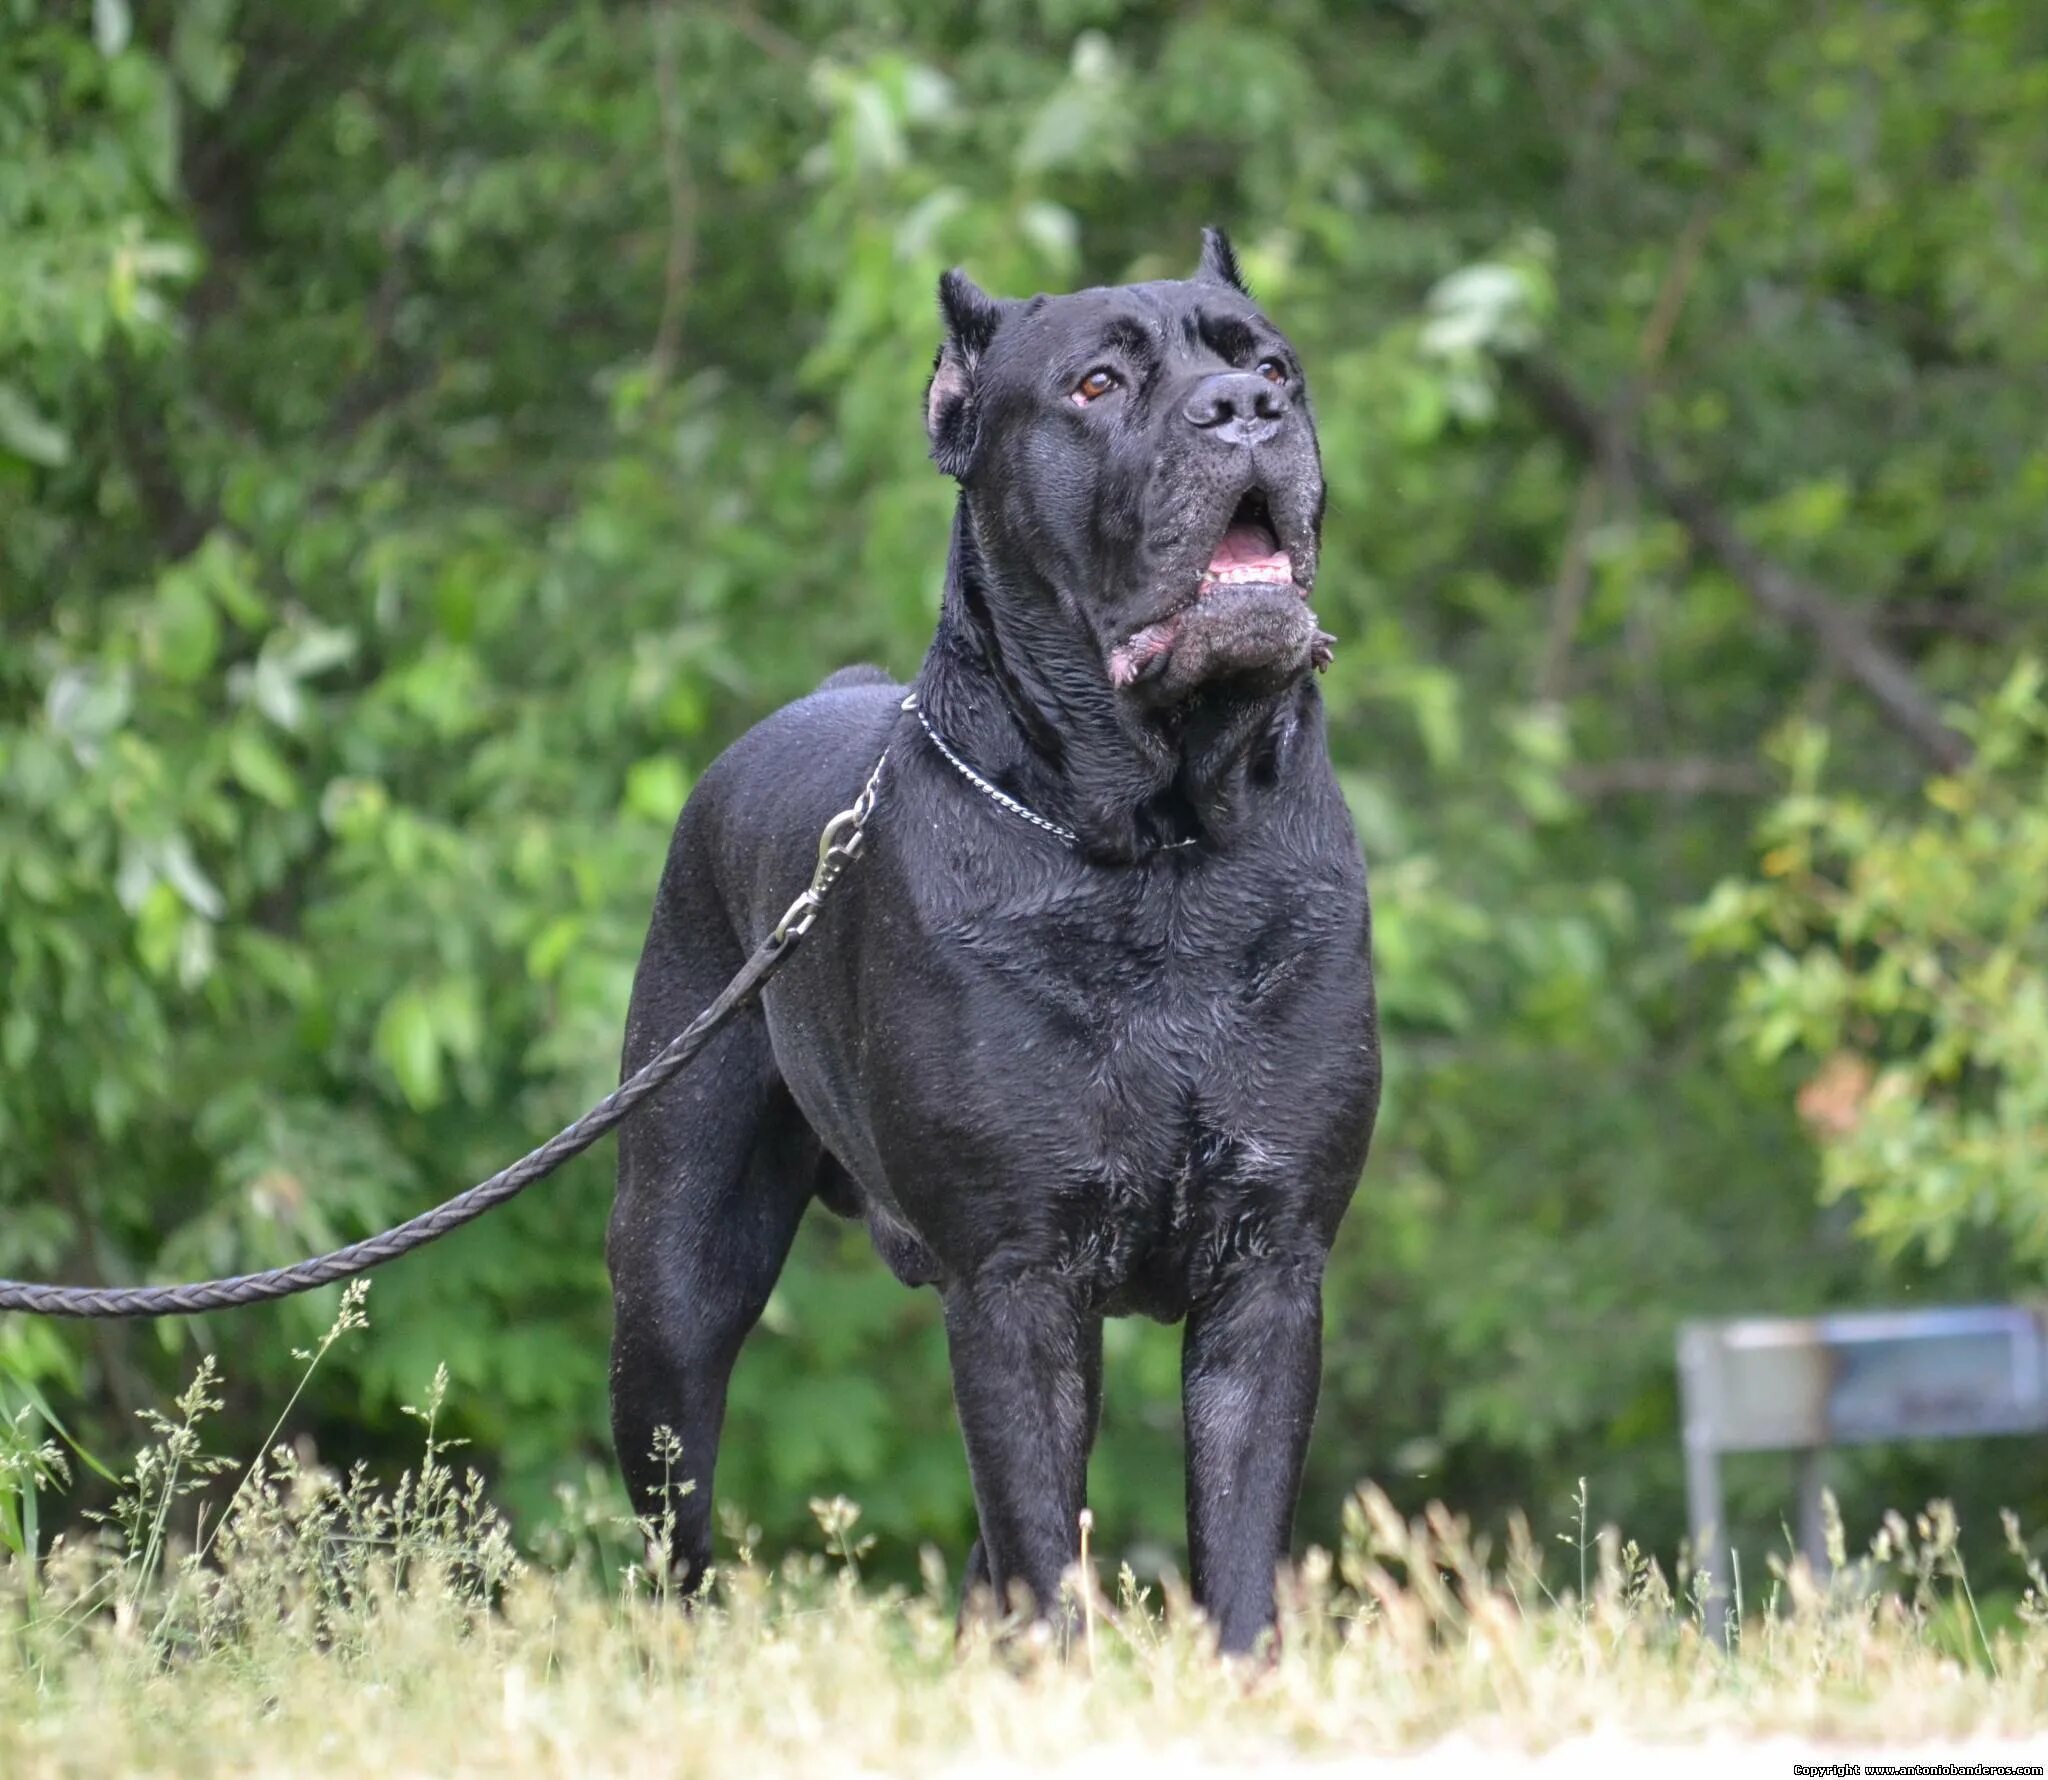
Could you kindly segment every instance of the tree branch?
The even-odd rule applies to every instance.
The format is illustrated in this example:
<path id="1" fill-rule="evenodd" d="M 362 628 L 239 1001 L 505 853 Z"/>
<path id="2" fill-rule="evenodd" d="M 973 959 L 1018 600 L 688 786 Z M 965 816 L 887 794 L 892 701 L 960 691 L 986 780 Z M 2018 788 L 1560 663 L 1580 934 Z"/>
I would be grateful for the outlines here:
<path id="1" fill-rule="evenodd" d="M 1767 613 L 1810 637 L 1830 663 L 1858 684 L 1892 725 L 1914 743 L 1933 764 L 1947 772 L 1962 767 L 1972 755 L 1968 741 L 1948 726 L 1906 662 L 1882 642 L 1865 614 L 1754 548 L 1703 490 L 1676 477 L 1666 463 L 1636 437 L 1613 441 L 1601 412 L 1581 397 L 1557 371 L 1530 358 L 1504 360 L 1509 378 L 1521 388 L 1545 423 L 1591 461 L 1611 447 L 1620 450 L 1640 485 L 1679 522 L 1699 549 L 1719 563 Z"/>
<path id="2" fill-rule="evenodd" d="M 652 380 L 658 385 L 666 382 L 673 370 L 678 351 L 683 311 L 694 275 L 697 240 L 697 194 L 686 160 L 684 140 L 684 110 L 676 70 L 677 47 L 675 21 L 667 8 L 656 11 L 653 21 L 654 72 L 659 111 L 663 174 L 668 197 L 668 235 L 664 269 L 664 293 L 655 336 L 649 357 Z"/>
<path id="3" fill-rule="evenodd" d="M 215 510 L 197 505 L 187 496 L 162 419 L 139 386 L 141 370 L 132 357 L 124 351 L 115 357 L 111 382 L 114 451 L 135 492 L 140 509 L 166 562 L 181 562 L 197 549 L 219 518 Z"/>
<path id="4" fill-rule="evenodd" d="M 1586 764 L 1566 769 L 1565 783 L 1574 794 L 1588 799 L 1617 795 L 1646 795 L 1687 798 L 1709 795 L 1750 796 L 1763 792 L 1770 785 L 1768 776 L 1755 762 L 1695 757 L 1665 759 L 1624 759 Z"/>
<path id="5" fill-rule="evenodd" d="M 2010 619 L 2000 613 L 1962 605 L 1938 598 L 1914 599 L 1906 598 L 1885 601 L 1876 611 L 1877 621 L 1883 629 L 1898 632 L 1932 632 L 1966 637 L 1979 642 L 1996 643 L 2009 641 L 2016 627 Z"/>
<path id="6" fill-rule="evenodd" d="M 799 64 L 809 63 L 811 54 L 802 41 L 762 18 L 750 6 L 736 5 L 717 9 L 705 9 L 707 16 L 715 16 L 745 37 L 764 53 L 776 59 Z"/>
<path id="7" fill-rule="evenodd" d="M 1536 696 L 1543 702 L 1561 701 L 1569 688 L 1571 653 L 1592 579 L 1592 534 L 1600 518 L 1605 488 L 1604 465 L 1597 460 L 1586 472 L 1579 491 L 1552 593 L 1546 635 L 1536 675 Z"/>

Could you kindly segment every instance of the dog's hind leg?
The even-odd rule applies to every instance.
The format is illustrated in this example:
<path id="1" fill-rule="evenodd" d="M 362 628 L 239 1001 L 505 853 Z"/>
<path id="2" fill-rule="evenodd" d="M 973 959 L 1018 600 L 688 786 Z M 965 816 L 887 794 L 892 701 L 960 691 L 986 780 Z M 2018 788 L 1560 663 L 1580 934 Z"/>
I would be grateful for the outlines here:
<path id="1" fill-rule="evenodd" d="M 720 1035 L 688 1070 L 622 1127 L 618 1186 L 607 1247 L 616 1312 L 611 1365 L 612 1418 L 617 1455 L 636 1511 L 666 1539 L 671 1576 L 687 1590 L 700 1582 L 711 1560 L 714 1473 L 729 1378 L 744 1339 L 762 1313 L 819 1176 L 820 1146 L 776 1074 L 763 1021 L 750 1011 Z M 635 1068 L 710 1001 L 740 963 L 741 952 L 720 917 L 695 896 L 683 896 L 683 908 L 704 913 L 686 947 L 668 938 L 682 924 L 663 911 L 643 962 L 629 1019 L 626 1068 Z"/>

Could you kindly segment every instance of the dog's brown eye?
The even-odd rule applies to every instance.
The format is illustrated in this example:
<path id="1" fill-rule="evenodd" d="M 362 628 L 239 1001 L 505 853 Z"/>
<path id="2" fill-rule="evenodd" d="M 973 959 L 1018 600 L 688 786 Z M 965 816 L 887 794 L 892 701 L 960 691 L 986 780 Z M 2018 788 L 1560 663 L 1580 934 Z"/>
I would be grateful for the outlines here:
<path id="1" fill-rule="evenodd" d="M 1285 382 L 1288 374 L 1285 366 L 1276 358 L 1265 358 L 1255 368 L 1257 373 L 1270 382 L 1278 383 Z"/>
<path id="2" fill-rule="evenodd" d="M 1072 392 L 1072 399 L 1078 404 L 1084 405 L 1106 395 L 1119 386 L 1120 380 L 1115 373 L 1105 368 L 1098 367 L 1086 375 Z"/>

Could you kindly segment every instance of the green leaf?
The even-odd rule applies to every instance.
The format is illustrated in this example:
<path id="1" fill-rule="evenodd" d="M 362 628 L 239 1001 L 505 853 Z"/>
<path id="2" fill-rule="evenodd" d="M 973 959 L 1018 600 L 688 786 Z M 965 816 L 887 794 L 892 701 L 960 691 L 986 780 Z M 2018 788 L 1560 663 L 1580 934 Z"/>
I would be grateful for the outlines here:
<path id="1" fill-rule="evenodd" d="M 529 975 L 538 981 L 546 981 L 554 977 L 585 933 L 585 922 L 581 916 L 562 915 L 549 922 L 529 944 L 526 955 L 526 965 Z"/>
<path id="2" fill-rule="evenodd" d="M 378 1021 L 374 1039 L 375 1052 L 391 1072 L 408 1102 L 420 1112 L 439 1105 L 446 1095 L 443 1062 L 433 1006 L 417 988 L 409 988 L 389 1000 Z"/>
<path id="3" fill-rule="evenodd" d="M 135 911 L 135 941 L 137 953 L 145 969 L 153 976 L 164 977 L 170 975 L 176 963 L 184 929 L 189 917 L 176 892 L 167 882 L 159 881 L 150 882 Z"/>
<path id="4" fill-rule="evenodd" d="M 37 1021 L 32 1011 L 26 1006 L 17 1006 L 9 1010 L 4 1020 L 0 1020 L 0 1062 L 11 1070 L 18 1070 L 26 1066 L 35 1054 L 38 1036 Z"/>
<path id="5" fill-rule="evenodd" d="M 167 578 L 155 601 L 155 637 L 158 665 L 172 680 L 187 684 L 201 678 L 212 669 L 220 642 L 221 622 L 211 599 L 193 576 L 180 573 Z"/>
<path id="6" fill-rule="evenodd" d="M 234 0 L 180 0 L 170 44 L 170 60 L 186 89 L 201 106 L 215 111 L 225 103 L 240 65 L 240 51 L 230 35 Z"/>
<path id="7" fill-rule="evenodd" d="M 1440 768 L 1456 765 L 1462 753 L 1463 727 L 1459 710 L 1461 691 L 1456 677 L 1444 671 L 1413 670 L 1404 688 L 1420 734 L 1431 761 Z"/>
<path id="8" fill-rule="evenodd" d="M 58 1415 L 34 1380 L 9 1366 L 6 1374 L 9 1387 L 20 1394 L 67 1444 L 81 1461 L 106 1482 L 118 1484 L 120 1480 L 117 1474 L 74 1436 L 66 1422 Z"/>
<path id="9" fill-rule="evenodd" d="M 192 911 L 210 922 L 220 920 L 226 911 L 225 901 L 219 889 L 201 868 L 186 837 L 175 833 L 161 842 L 157 850 L 157 860 L 165 880 Z"/>
<path id="10" fill-rule="evenodd" d="M 126 49 L 132 36 L 132 17 L 128 0 L 93 0 L 92 13 L 95 44 L 104 56 L 111 58 Z"/>
<path id="11" fill-rule="evenodd" d="M 297 778 L 283 758 L 261 734 L 245 724 L 232 730 L 229 743 L 229 765 L 236 779 L 252 793 L 280 809 L 293 808 L 300 800 L 300 788 Z"/>
<path id="12" fill-rule="evenodd" d="M 70 441 L 61 428 L 43 416 L 17 384 L 0 380 L 0 447 L 17 457 L 47 468 L 57 468 L 68 462 L 71 454 Z"/>
<path id="13" fill-rule="evenodd" d="M 625 805 L 629 812 L 666 827 L 673 824 L 687 797 L 690 782 L 683 764 L 673 756 L 659 756 L 636 762 L 628 772 L 625 793 Z"/>
<path id="14" fill-rule="evenodd" d="M 125 667 L 107 669 L 94 665 L 63 668 L 52 677 L 45 699 L 45 715 L 51 729 L 77 747 L 86 749 L 105 740 L 126 723 L 133 709 L 133 680 Z"/>

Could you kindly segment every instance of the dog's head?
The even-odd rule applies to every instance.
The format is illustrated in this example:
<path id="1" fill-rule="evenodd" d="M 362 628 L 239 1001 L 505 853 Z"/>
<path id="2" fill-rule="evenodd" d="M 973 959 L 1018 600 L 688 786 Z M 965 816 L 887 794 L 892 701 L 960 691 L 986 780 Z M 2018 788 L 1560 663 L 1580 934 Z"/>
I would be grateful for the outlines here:
<path id="1" fill-rule="evenodd" d="M 1311 608 L 1325 485 L 1301 366 L 1291 346 L 1250 298 L 1227 239 L 1209 230 L 1192 278 L 1009 301 L 989 297 L 956 270 L 940 280 L 945 335 L 927 394 L 927 420 L 935 461 L 963 485 L 980 545 L 1007 585 L 1054 603 L 1064 624 L 1080 627 L 1110 684 L 1144 706 L 1159 707 L 1226 680 L 1252 693 L 1274 693 L 1329 657 Z"/>

